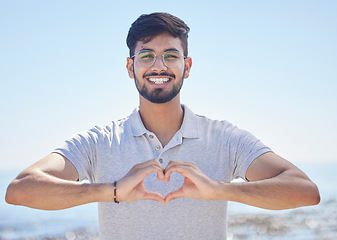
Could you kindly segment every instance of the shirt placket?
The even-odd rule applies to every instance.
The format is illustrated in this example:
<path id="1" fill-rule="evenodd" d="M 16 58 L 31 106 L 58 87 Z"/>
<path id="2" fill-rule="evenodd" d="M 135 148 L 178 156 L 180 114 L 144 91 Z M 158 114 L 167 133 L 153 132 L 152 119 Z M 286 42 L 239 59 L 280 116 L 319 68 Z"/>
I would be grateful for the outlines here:
<path id="1" fill-rule="evenodd" d="M 170 159 L 170 155 L 168 154 L 167 153 L 168 150 L 182 143 L 182 138 L 180 133 L 177 133 L 165 147 L 163 148 L 160 142 L 154 133 L 148 133 L 147 135 L 151 144 L 153 151 L 154 157 L 158 159 L 158 161 L 164 166 L 162 167 L 166 167 L 169 161 L 173 159 Z"/>

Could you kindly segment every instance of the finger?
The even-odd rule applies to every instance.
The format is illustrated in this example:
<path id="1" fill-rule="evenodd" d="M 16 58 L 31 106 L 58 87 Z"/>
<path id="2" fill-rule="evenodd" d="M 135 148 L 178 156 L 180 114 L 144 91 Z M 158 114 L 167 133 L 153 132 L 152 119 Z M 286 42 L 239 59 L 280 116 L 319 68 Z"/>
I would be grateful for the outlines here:
<path id="1" fill-rule="evenodd" d="M 184 176 L 185 177 L 192 179 L 195 179 L 192 181 L 197 181 L 198 176 L 202 173 L 203 174 L 196 164 L 194 162 L 190 162 L 180 161 L 174 160 L 176 161 L 172 161 L 172 164 L 167 166 L 165 170 L 165 179 L 164 179 L 167 183 L 169 180 L 170 174 L 173 172 L 177 172 Z"/>
<path id="2" fill-rule="evenodd" d="M 166 168 L 168 168 L 174 166 L 189 166 L 193 167 L 197 165 L 193 162 L 178 160 L 171 160 L 168 164 Z"/>
<path id="3" fill-rule="evenodd" d="M 187 163 L 189 163 L 184 161 L 178 160 L 171 160 L 166 167 L 166 169 L 167 169 L 173 166 L 177 165 L 180 166 L 178 165 L 183 165 Z"/>
<path id="4" fill-rule="evenodd" d="M 164 198 L 161 194 L 154 192 L 150 191 L 146 191 L 144 194 L 144 199 L 142 200 L 152 200 L 157 201 L 164 204 L 165 203 L 165 199 Z"/>
<path id="5" fill-rule="evenodd" d="M 176 172 L 177 172 L 184 176 L 184 177 L 188 177 L 190 174 L 186 171 L 189 171 L 188 167 L 184 166 L 172 166 L 167 169 L 165 169 L 164 181 L 167 183 L 170 181 L 170 177 L 171 173 Z"/>
<path id="6" fill-rule="evenodd" d="M 153 165 L 160 167 L 158 168 L 163 168 L 162 163 L 161 165 L 158 159 L 152 159 L 141 163 L 139 163 L 135 165 L 134 166 L 133 168 L 137 170 L 138 169 L 139 169 Z"/>
<path id="7" fill-rule="evenodd" d="M 141 179 L 144 180 L 149 174 L 153 172 L 157 173 L 157 177 L 159 181 L 163 180 L 164 178 L 163 168 L 161 167 L 159 167 L 155 165 L 150 165 L 148 166 L 141 169 L 140 168 L 138 173 L 141 175 Z"/>
<path id="8" fill-rule="evenodd" d="M 157 173 L 157 177 L 158 181 L 160 181 L 164 180 L 165 174 L 163 169 L 161 172 Z"/>
<path id="9" fill-rule="evenodd" d="M 182 188 L 179 189 L 169 193 L 165 198 L 165 203 L 169 203 L 168 202 L 177 198 L 185 197 L 185 195 L 182 189 Z"/>
<path id="10" fill-rule="evenodd" d="M 172 172 L 172 168 L 178 166 L 182 164 L 182 161 L 176 160 L 171 160 L 168 164 L 164 170 L 164 180 L 167 184 L 170 180 L 170 175 L 173 171 Z"/>
<path id="11" fill-rule="evenodd" d="M 154 159 L 147 161 L 145 166 L 150 166 L 151 164 L 158 167 L 160 169 L 159 171 L 155 171 L 158 173 L 157 174 L 158 181 L 162 181 L 164 178 L 164 169 L 162 165 L 157 158 L 155 159 Z"/>
<path id="12" fill-rule="evenodd" d="M 137 169 L 134 169 L 121 179 L 120 178 L 119 183 L 122 187 L 123 185 L 123 189 L 127 189 L 130 191 L 138 184 L 144 180 L 149 174 L 153 172 L 157 173 L 158 179 L 162 179 L 164 178 L 163 169 L 155 165 L 150 165 L 142 168 L 137 167 Z"/>

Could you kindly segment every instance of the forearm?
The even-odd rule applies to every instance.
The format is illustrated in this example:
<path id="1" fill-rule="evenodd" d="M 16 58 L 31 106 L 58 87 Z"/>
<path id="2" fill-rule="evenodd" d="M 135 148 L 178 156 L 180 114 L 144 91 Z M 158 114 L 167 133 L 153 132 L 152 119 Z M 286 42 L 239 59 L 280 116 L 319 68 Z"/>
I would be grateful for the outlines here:
<path id="1" fill-rule="evenodd" d="M 56 210 L 68 208 L 92 202 L 109 201 L 113 200 L 113 189 L 110 184 L 88 184 L 80 182 L 64 180 L 47 174 L 37 170 L 32 172 L 19 175 L 9 186 L 6 195 L 6 201 L 11 204 L 17 205 L 21 205 L 33 208 L 45 210 Z"/>
<path id="2" fill-rule="evenodd" d="M 272 178 L 250 182 L 236 183 L 229 183 L 219 182 L 216 192 L 215 198 L 218 200 L 226 200 L 238 202 L 262 208 L 274 210 L 288 209 L 293 208 L 318 204 L 320 200 L 318 190 L 316 185 L 306 178 L 292 175 L 291 171 L 282 173 L 278 176 Z"/>

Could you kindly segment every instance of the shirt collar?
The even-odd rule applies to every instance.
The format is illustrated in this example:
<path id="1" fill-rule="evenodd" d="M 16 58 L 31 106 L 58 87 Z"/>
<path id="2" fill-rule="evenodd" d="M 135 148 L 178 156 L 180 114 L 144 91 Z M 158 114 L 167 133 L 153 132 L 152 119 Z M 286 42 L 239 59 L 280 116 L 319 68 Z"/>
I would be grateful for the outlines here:
<path id="1" fill-rule="evenodd" d="M 186 105 L 181 105 L 184 110 L 184 117 L 182 125 L 179 131 L 182 137 L 185 138 L 199 138 L 199 132 L 198 119 L 197 115 L 192 112 Z M 136 107 L 132 113 L 129 118 L 131 130 L 131 134 L 134 136 L 140 136 L 144 134 L 149 132 L 145 127 L 141 119 L 139 112 L 139 107 Z"/>
<path id="2" fill-rule="evenodd" d="M 141 119 L 139 112 L 139 107 L 136 107 L 132 113 L 129 118 L 131 130 L 131 134 L 134 136 L 140 136 L 148 132 L 149 132 L 145 127 Z"/>
<path id="3" fill-rule="evenodd" d="M 199 130 L 198 119 L 197 115 L 192 112 L 186 105 L 182 105 L 182 106 L 184 110 L 184 117 L 182 125 L 180 130 L 179 130 L 184 138 L 199 138 Z"/>

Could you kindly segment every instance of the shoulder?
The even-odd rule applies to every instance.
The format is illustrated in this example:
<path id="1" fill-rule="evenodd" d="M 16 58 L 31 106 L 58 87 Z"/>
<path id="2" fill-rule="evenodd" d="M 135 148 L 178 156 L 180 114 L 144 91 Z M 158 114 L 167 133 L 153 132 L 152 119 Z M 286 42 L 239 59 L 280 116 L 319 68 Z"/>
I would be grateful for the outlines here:
<path id="1" fill-rule="evenodd" d="M 97 125 L 96 125 L 90 129 L 89 128 L 88 134 L 89 134 L 96 137 L 102 138 L 110 138 L 114 135 L 119 135 L 123 133 L 128 132 L 129 125 L 128 123 L 129 117 L 128 117 L 117 120 L 114 120 L 107 124 Z"/>
<path id="2" fill-rule="evenodd" d="M 196 115 L 198 120 L 198 125 L 199 131 L 201 136 L 222 142 L 227 144 L 234 145 L 248 144 L 257 140 L 258 140 L 253 134 L 246 130 L 240 128 L 230 122 L 226 120 L 216 120 L 200 115 Z"/>
<path id="3" fill-rule="evenodd" d="M 80 142 L 89 142 L 93 143 L 107 140 L 111 140 L 116 134 L 119 135 L 119 134 L 124 132 L 127 125 L 127 123 L 128 117 L 122 119 L 111 121 L 110 123 L 104 124 L 99 124 L 92 127 L 86 130 L 78 132 L 69 138 L 68 141 L 75 142 L 79 141 Z"/>
<path id="4" fill-rule="evenodd" d="M 240 130 L 237 126 L 226 120 L 218 120 L 209 118 L 205 116 L 196 114 L 196 115 L 198 122 L 199 128 L 203 129 L 207 131 L 214 132 L 212 131 L 219 132 L 233 133 L 237 134 L 245 130 Z"/>

